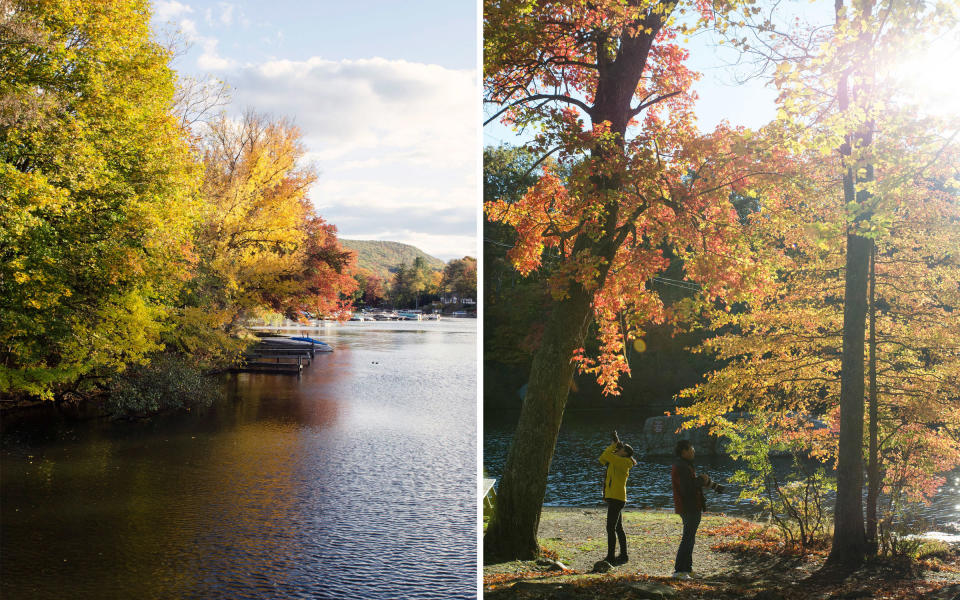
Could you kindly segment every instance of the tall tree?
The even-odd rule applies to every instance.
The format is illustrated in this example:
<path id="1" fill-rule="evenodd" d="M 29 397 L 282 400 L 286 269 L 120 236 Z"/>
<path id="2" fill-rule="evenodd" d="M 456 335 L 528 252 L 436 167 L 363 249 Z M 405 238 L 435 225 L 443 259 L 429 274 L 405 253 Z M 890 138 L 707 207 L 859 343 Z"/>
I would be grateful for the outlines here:
<path id="1" fill-rule="evenodd" d="M 960 292 L 960 263 L 955 250 L 960 241 L 960 205 L 956 190 L 943 183 L 953 179 L 958 168 L 955 148 L 944 148 L 940 122 L 926 123 L 927 130 L 911 119 L 883 121 L 884 135 L 875 139 L 878 170 L 875 192 L 886 198 L 883 221 L 877 221 L 872 275 L 871 354 L 871 415 L 867 420 L 874 433 L 868 448 L 874 480 L 867 498 L 867 511 L 888 526 L 900 516 L 893 512 L 877 515 L 881 486 L 895 509 L 901 500 L 928 500 L 944 481 L 943 473 L 960 465 L 960 446 L 956 435 L 960 414 L 960 382 L 946 374 L 960 368 L 960 322 L 955 318 Z M 751 234 L 779 275 L 770 297 L 733 312 L 715 311 L 711 326 L 722 333 L 708 340 L 701 348 L 716 355 L 724 367 L 709 375 L 705 383 L 684 393 L 696 402 L 679 412 L 736 435 L 748 423 L 727 419 L 730 413 L 746 412 L 784 421 L 802 415 L 828 423 L 829 427 L 808 431 L 806 451 L 823 461 L 835 463 L 842 449 L 839 444 L 841 406 L 838 399 L 841 385 L 845 243 L 849 225 L 846 207 L 834 189 L 836 168 L 815 154 L 799 166 L 792 186 L 781 185 L 781 200 L 762 199 L 763 208 L 752 220 Z M 767 433 L 772 439 L 794 435 L 786 429 Z"/>
<path id="2" fill-rule="evenodd" d="M 191 155 L 188 139 L 171 113 L 175 76 L 169 67 L 170 53 L 151 38 L 147 0 L 80 1 L 4 0 L 0 4 L 0 316 L 0 393 L 27 393 L 47 397 L 84 377 L 96 378 L 141 361 L 159 347 L 163 323 L 190 272 L 193 251 L 191 236 L 199 208 L 197 190 L 201 174 Z"/>
<path id="3" fill-rule="evenodd" d="M 682 65 L 687 54 L 675 42 L 682 30 L 673 19 L 689 10 L 698 11 L 701 25 L 718 16 L 707 4 L 630 0 L 574 1 L 488 0 L 484 6 L 484 74 L 487 100 L 503 107 L 499 113 L 520 127 L 535 123 L 544 131 L 534 146 L 545 155 L 554 154 L 571 169 L 568 178 L 547 164 L 537 183 L 518 202 L 497 201 L 486 203 L 487 218 L 513 226 L 518 239 L 509 256 L 522 275 L 540 267 L 544 248 L 554 248 L 561 258 L 551 277 L 552 301 L 541 341 L 533 360 L 526 397 L 498 491 L 498 506 L 483 541 L 489 556 L 526 559 L 539 553 L 536 536 L 547 476 L 574 368 L 595 374 L 608 393 L 616 393 L 618 376 L 629 371 L 623 354 L 625 340 L 642 335 L 645 324 L 665 321 L 669 315 L 648 281 L 668 265 L 672 257 L 683 261 L 687 277 L 702 284 L 704 302 L 750 294 L 766 277 L 738 241 L 739 222 L 729 199 L 730 186 L 747 184 L 752 155 L 727 129 L 700 138 L 695 131 L 689 87 L 695 75 Z M 581 348 L 591 323 L 596 323 L 601 341 L 600 356 L 587 358 Z M 739 3 L 725 3 L 724 11 Z"/>
<path id="4" fill-rule="evenodd" d="M 202 306 L 212 319 L 211 326 L 232 329 L 254 310 L 267 309 L 293 314 L 305 310 L 336 314 L 344 313 L 348 296 L 356 285 L 349 272 L 353 254 L 338 247 L 335 228 L 316 215 L 308 196 L 309 187 L 317 178 L 312 166 L 302 164 L 304 149 L 299 130 L 285 120 L 273 120 L 249 111 L 237 122 L 224 115 L 207 125 L 202 138 L 203 160 L 206 168 L 203 188 L 204 220 L 198 235 L 199 262 L 187 306 Z"/>
<path id="5" fill-rule="evenodd" d="M 835 505 L 835 538 L 830 563 L 859 563 L 868 547 L 864 533 L 862 499 L 863 476 L 864 346 L 869 259 L 877 240 L 886 229 L 896 197 L 875 182 L 879 176 L 890 185 L 898 178 L 880 174 L 884 157 L 877 147 L 878 135 L 893 138 L 903 133 L 901 126 L 910 119 L 904 111 L 885 112 L 904 97 L 903 89 L 889 86 L 897 62 L 940 33 L 956 27 L 958 11 L 957 3 L 937 1 L 839 0 L 834 3 L 833 21 L 804 25 L 791 14 L 790 25 L 780 26 L 787 20 L 777 15 L 783 6 L 774 3 L 769 12 L 746 17 L 746 27 L 756 35 L 749 39 L 739 27 L 730 33 L 738 47 L 758 58 L 760 70 L 774 66 L 773 79 L 780 91 L 780 118 L 789 125 L 792 134 L 784 138 L 784 146 L 800 153 L 811 150 L 820 152 L 824 160 L 836 165 L 838 191 L 845 199 L 844 301 L 843 354 L 841 402 L 843 410 L 838 476 L 838 499 Z M 901 155 L 924 155 L 914 147 L 900 148 Z"/>
<path id="6" fill-rule="evenodd" d="M 876 142 L 879 135 L 892 139 L 902 133 L 903 113 L 894 109 L 898 91 L 888 86 L 892 64 L 899 54 L 911 48 L 939 28 L 955 22 L 956 10 L 937 3 L 914 2 L 898 3 L 881 0 L 857 0 L 849 3 L 835 2 L 836 19 L 829 37 L 791 66 L 783 62 L 778 69 L 778 83 L 781 87 L 784 110 L 801 129 L 798 139 L 817 148 L 837 148 L 840 160 L 839 173 L 846 212 L 846 228 L 844 314 L 840 401 L 841 418 L 837 468 L 838 480 L 833 542 L 829 563 L 860 563 L 868 549 L 862 504 L 865 376 L 865 339 L 869 265 L 877 239 L 884 234 L 898 197 L 891 192 L 898 178 L 878 171 L 883 168 L 902 173 L 894 161 L 884 157 Z M 876 181 L 878 175 L 888 183 L 879 187 Z M 923 155 L 908 146 L 906 154 Z"/>
<path id="7" fill-rule="evenodd" d="M 465 298 L 476 299 L 477 289 L 477 262 L 475 258 L 467 256 L 463 258 L 451 260 L 444 268 L 440 284 L 444 292 L 451 292 L 457 295 L 461 300 Z"/>

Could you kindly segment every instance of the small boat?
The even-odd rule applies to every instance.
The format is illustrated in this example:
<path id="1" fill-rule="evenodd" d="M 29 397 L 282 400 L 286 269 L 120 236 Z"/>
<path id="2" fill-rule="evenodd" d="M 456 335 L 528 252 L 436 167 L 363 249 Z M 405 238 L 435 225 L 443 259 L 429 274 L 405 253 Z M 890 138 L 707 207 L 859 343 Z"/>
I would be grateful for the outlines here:
<path id="1" fill-rule="evenodd" d="M 306 342 L 314 344 L 314 350 L 321 352 L 332 352 L 334 348 L 325 342 L 318 340 L 314 338 L 306 337 L 291 337 L 290 339 L 294 341 Z"/>
<path id="2" fill-rule="evenodd" d="M 271 337 L 263 337 L 259 340 L 261 344 L 286 347 L 295 348 L 310 348 L 314 345 L 307 340 L 288 337 L 273 336 Z"/>

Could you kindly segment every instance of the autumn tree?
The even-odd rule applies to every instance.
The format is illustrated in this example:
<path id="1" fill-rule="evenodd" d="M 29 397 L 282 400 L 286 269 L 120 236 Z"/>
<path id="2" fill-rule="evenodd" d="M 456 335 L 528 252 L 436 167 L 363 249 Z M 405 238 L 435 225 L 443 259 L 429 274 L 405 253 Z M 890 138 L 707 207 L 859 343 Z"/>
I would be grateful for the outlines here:
<path id="1" fill-rule="evenodd" d="M 204 200 L 204 222 L 198 234 L 199 265 L 192 289 L 190 305 L 202 307 L 214 326 L 230 331 L 255 310 L 264 309 L 290 313 L 305 310 L 339 313 L 344 309 L 344 299 L 356 285 L 347 270 L 351 255 L 337 245 L 335 229 L 316 214 L 308 197 L 309 186 L 317 179 L 311 165 L 301 164 L 304 151 L 299 130 L 286 120 L 273 120 L 249 111 L 236 121 L 224 115 L 209 124 L 202 137 L 203 162 L 206 168 L 202 191 Z"/>
<path id="2" fill-rule="evenodd" d="M 356 300 L 367 306 L 376 307 L 387 299 L 386 283 L 381 277 L 369 270 L 361 268 L 354 270 L 354 277 L 357 282 L 357 290 L 355 293 Z"/>
<path id="3" fill-rule="evenodd" d="M 521 275 L 539 268 L 545 247 L 555 250 L 561 261 L 550 277 L 552 299 L 541 342 L 533 360 L 526 397 L 498 491 L 498 506 L 485 534 L 484 547 L 490 557 L 529 558 L 539 553 L 536 536 L 547 476 L 574 368 L 594 374 L 608 393 L 616 393 L 619 375 L 630 372 L 623 353 L 625 341 L 640 336 L 647 325 L 672 318 L 649 282 L 674 259 L 684 262 L 685 276 L 701 285 L 700 301 L 745 300 L 768 276 L 739 241 L 739 221 L 729 199 L 731 187 L 747 185 L 756 157 L 737 133 L 724 128 L 699 137 L 693 121 L 690 85 L 696 75 L 682 65 L 687 53 L 678 46 L 677 36 L 687 30 L 675 20 L 692 9 L 702 25 L 718 16 L 709 5 L 649 1 L 485 1 L 484 72 L 486 100 L 502 107 L 492 118 L 502 116 L 519 127 L 535 124 L 543 131 L 533 148 L 556 158 L 567 170 L 544 163 L 544 173 L 520 200 L 487 202 L 487 218 L 512 226 L 518 239 L 509 256 Z M 599 356 L 589 357 L 581 351 L 590 325 L 595 322 L 600 342 Z"/>
<path id="4" fill-rule="evenodd" d="M 817 153 L 835 167 L 838 193 L 843 196 L 845 229 L 843 276 L 844 283 L 840 404 L 840 427 L 837 471 L 838 485 L 831 563 L 858 563 L 869 549 L 864 528 L 862 497 L 863 471 L 864 398 L 868 391 L 865 358 L 870 261 L 879 238 L 884 236 L 901 195 L 894 193 L 906 166 L 917 167 L 909 157 L 929 157 L 928 149 L 937 143 L 929 135 L 917 137 L 915 128 L 910 126 L 910 112 L 895 108 L 904 93 L 892 83 L 897 61 L 935 35 L 957 25 L 957 5 L 938 2 L 894 2 L 868 0 L 836 3 L 833 25 L 815 24 L 795 30 L 780 29 L 771 14 L 752 24 L 758 43 L 743 38 L 741 47 L 759 55 L 764 66 L 776 67 L 773 79 L 780 91 L 780 116 L 791 132 L 783 138 L 786 146 L 802 153 L 801 147 Z M 898 138 L 916 140 L 917 146 L 894 146 Z"/>
<path id="5" fill-rule="evenodd" d="M 287 276 L 294 289 L 285 296 L 279 295 L 266 297 L 267 305 L 274 310 L 295 318 L 307 312 L 341 320 L 348 318 L 352 313 L 352 297 L 358 283 L 351 274 L 355 263 L 355 254 L 339 245 L 336 227 L 317 215 L 312 206 L 308 204 L 304 220 L 300 226 L 305 238 L 302 250 L 299 254 L 299 267 Z"/>
<path id="6" fill-rule="evenodd" d="M 477 262 L 475 258 L 467 256 L 463 258 L 451 260 L 444 268 L 440 282 L 440 286 L 443 292 L 453 293 L 460 299 L 468 298 L 475 299 L 477 292 Z"/>
<path id="7" fill-rule="evenodd" d="M 192 234 L 199 207 L 197 194 L 200 172 L 192 158 L 187 140 L 170 110 L 175 92 L 169 52 L 151 38 L 148 3 L 144 0 L 114 0 L 109 2 L 4 0 L 0 4 L 0 304 L 0 393 L 38 395 L 46 398 L 83 378 L 97 378 L 146 359 L 148 354 L 160 348 L 165 319 L 173 307 L 193 262 Z"/>
<path id="8" fill-rule="evenodd" d="M 873 417 L 866 420 L 874 426 L 876 442 L 868 453 L 876 463 L 876 478 L 867 497 L 869 512 L 875 513 L 881 488 L 895 505 L 929 499 L 943 481 L 942 474 L 960 464 L 957 433 L 960 387 L 949 374 L 959 367 L 960 323 L 955 318 L 960 267 L 954 250 L 960 242 L 960 211 L 956 191 L 942 184 L 956 174 L 956 159 L 926 144 L 939 137 L 912 125 L 876 139 L 878 176 L 876 190 L 887 198 L 886 224 L 875 238 L 876 248 L 870 271 L 874 312 L 871 331 Z M 699 349 L 716 357 L 724 367 L 710 374 L 704 383 L 682 394 L 696 402 L 678 412 L 694 418 L 693 425 L 711 425 L 716 432 L 738 440 L 762 420 L 764 444 L 794 448 L 832 468 L 836 464 L 839 448 L 844 282 L 847 218 L 842 195 L 835 192 L 836 166 L 814 154 L 798 165 L 791 184 L 781 181 L 779 199 L 765 198 L 762 211 L 752 215 L 750 231 L 757 247 L 779 275 L 770 295 L 736 311 L 713 310 L 710 326 L 722 333 L 706 341 Z M 889 510 L 883 517 L 888 529 L 900 516 Z M 940 159 L 932 164 L 923 148 L 936 153 Z M 738 418 L 747 412 L 753 419 Z"/>

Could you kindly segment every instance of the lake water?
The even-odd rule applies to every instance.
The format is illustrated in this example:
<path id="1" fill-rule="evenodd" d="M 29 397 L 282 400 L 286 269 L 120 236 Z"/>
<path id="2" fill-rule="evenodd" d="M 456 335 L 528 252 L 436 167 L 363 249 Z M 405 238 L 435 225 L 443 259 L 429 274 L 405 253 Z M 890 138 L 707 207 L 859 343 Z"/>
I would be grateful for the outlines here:
<path id="1" fill-rule="evenodd" d="M 615 428 L 624 442 L 638 446 L 646 415 L 641 411 L 616 410 L 565 414 L 548 477 L 544 504 L 550 506 L 595 506 L 602 503 L 601 481 L 605 471 L 597 459 L 610 440 L 611 433 Z M 671 457 L 638 459 L 638 464 L 631 470 L 627 485 L 628 507 L 673 510 L 670 470 L 673 461 Z M 960 526 L 960 470 L 947 475 L 947 481 L 930 504 L 911 507 L 913 516 L 925 530 L 942 533 L 941 538 L 959 542 Z M 490 477 L 500 478 L 519 414 L 514 411 L 498 414 L 485 414 L 483 425 L 483 465 Z M 754 518 L 758 516 L 758 509 L 748 501 L 738 499 L 739 489 L 732 485 L 722 494 L 707 490 L 707 510 Z M 707 472 L 715 481 L 726 482 L 741 466 L 730 458 L 698 456 L 695 461 L 699 472 Z M 785 459 L 774 464 L 782 474 L 789 469 L 789 460 Z"/>
<path id="2" fill-rule="evenodd" d="M 0 460 L 0 598 L 50 598 L 476 598 L 476 532 L 476 319 L 397 323 L 344 323 L 303 331 L 331 343 L 337 351 L 319 355 L 301 377 L 245 373 L 222 377 L 229 399 L 200 414 L 160 418 L 142 423 L 83 422 L 9 426 L 2 436 Z"/>

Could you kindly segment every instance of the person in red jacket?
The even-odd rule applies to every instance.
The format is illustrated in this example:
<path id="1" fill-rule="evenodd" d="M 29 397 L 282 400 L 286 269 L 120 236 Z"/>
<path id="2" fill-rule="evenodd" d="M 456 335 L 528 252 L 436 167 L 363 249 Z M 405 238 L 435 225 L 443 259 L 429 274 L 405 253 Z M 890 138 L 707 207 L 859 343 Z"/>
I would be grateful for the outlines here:
<path id="1" fill-rule="evenodd" d="M 626 482 L 630 469 L 638 462 L 632 457 L 634 448 L 621 442 L 616 431 L 612 434 L 613 442 L 607 447 L 599 458 L 599 462 L 607 466 L 604 479 L 603 492 L 604 499 L 608 506 L 606 525 L 608 544 L 607 556 L 603 559 L 611 564 L 622 564 L 628 561 L 628 557 L 625 532 L 622 523 L 622 511 L 626 502 Z M 621 553 L 618 557 L 614 555 L 617 540 L 619 541 Z"/>
<path id="2" fill-rule="evenodd" d="M 692 557 L 696 534 L 705 506 L 705 498 L 702 488 L 710 483 L 709 477 L 705 475 L 697 476 L 693 461 L 695 451 L 689 440 L 679 440 L 675 448 L 676 459 L 673 464 L 671 474 L 675 512 L 681 516 L 683 527 L 682 539 L 677 553 L 673 577 L 688 579 L 692 573 Z"/>

